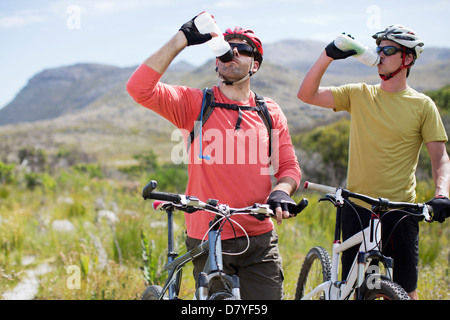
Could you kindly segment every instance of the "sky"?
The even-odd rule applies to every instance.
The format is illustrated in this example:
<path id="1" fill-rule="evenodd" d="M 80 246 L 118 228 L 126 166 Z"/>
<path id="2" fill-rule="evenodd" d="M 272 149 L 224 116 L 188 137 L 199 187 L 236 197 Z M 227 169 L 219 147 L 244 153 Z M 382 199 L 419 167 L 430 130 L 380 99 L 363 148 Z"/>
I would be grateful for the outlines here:
<path id="1" fill-rule="evenodd" d="M 238 25 L 252 29 L 265 44 L 288 39 L 309 39 L 330 43 L 339 33 L 346 32 L 368 46 L 374 46 L 371 35 L 392 24 L 402 24 L 415 30 L 425 43 L 425 47 L 450 47 L 450 38 L 447 34 L 450 29 L 450 0 L 408 1 L 300 0 L 107 0 L 0 0 L 0 108 L 10 102 L 35 74 L 43 70 L 80 63 L 98 63 L 125 67 L 138 65 L 171 38 L 184 23 L 204 10 L 212 14 L 221 30 Z M 184 60 L 196 66 L 213 57 L 210 47 L 201 45 L 184 49 L 175 61 Z"/>

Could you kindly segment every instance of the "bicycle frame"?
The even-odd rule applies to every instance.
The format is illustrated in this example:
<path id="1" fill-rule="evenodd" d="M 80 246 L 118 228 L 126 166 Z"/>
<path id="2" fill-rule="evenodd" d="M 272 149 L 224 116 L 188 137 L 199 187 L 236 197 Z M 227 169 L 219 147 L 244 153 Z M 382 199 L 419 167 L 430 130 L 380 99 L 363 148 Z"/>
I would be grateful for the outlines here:
<path id="1" fill-rule="evenodd" d="M 193 260 L 197 257 L 209 251 L 208 250 L 209 242 L 205 241 L 200 245 L 191 250 L 179 257 L 168 262 L 165 268 L 168 272 L 168 277 L 162 289 L 160 300 L 162 300 L 168 289 L 169 292 L 169 299 L 173 299 L 178 296 L 180 283 L 181 271 L 185 264 Z"/>
<path id="2" fill-rule="evenodd" d="M 208 234 L 209 238 L 196 247 L 179 257 L 177 253 L 173 251 L 174 247 L 173 220 L 173 210 L 167 209 L 166 211 L 168 219 L 168 255 L 167 253 L 168 262 L 165 267 L 168 272 L 168 277 L 162 289 L 159 299 L 162 300 L 168 291 L 168 298 L 172 300 L 178 297 L 182 273 L 182 269 L 186 263 L 190 262 L 202 254 L 210 252 L 203 271 L 199 276 L 202 280 L 199 280 L 199 287 L 194 298 L 198 297 L 201 300 L 206 299 L 208 294 L 207 287 L 208 283 L 217 276 L 224 277 L 229 277 L 223 273 L 221 238 L 219 230 L 219 225 L 215 224 L 216 220 L 211 221 L 211 228 Z M 232 285 L 232 293 L 238 300 L 240 297 L 239 282 L 237 276 L 231 276 L 229 281 Z"/>
<path id="3" fill-rule="evenodd" d="M 356 299 L 363 299 L 362 287 L 366 282 L 366 288 L 370 288 L 372 277 L 381 277 L 392 281 L 393 267 L 393 259 L 382 255 L 381 250 L 381 236 L 382 232 L 379 214 L 393 208 L 412 207 L 416 209 L 421 209 L 425 221 L 431 222 L 432 220 L 429 213 L 432 208 L 424 204 L 415 204 L 400 202 L 391 202 L 387 199 L 380 198 L 376 199 L 359 194 L 352 193 L 342 189 L 306 182 L 305 189 L 309 186 L 314 190 L 327 193 L 326 197 L 319 200 L 327 200 L 333 203 L 336 208 L 336 221 L 331 263 L 331 276 L 330 280 L 324 282 L 319 285 L 306 294 L 302 299 L 307 300 L 318 294 L 323 293 L 324 300 L 342 300 L 350 298 L 352 294 L 357 294 Z M 373 205 L 369 226 L 349 238 L 342 243 L 340 242 L 341 230 L 341 216 L 344 203 L 349 196 L 362 200 Z M 358 253 L 355 258 L 345 281 L 338 281 L 340 253 L 360 244 Z M 371 273 L 369 268 L 373 259 L 383 263 L 385 270 L 385 275 L 381 276 L 378 272 L 366 279 L 367 273 Z M 343 192 L 347 193 L 343 197 Z"/>
<path id="4" fill-rule="evenodd" d="M 201 300 L 212 299 L 240 299 L 240 290 L 239 277 L 236 275 L 228 276 L 223 271 L 221 234 L 222 220 L 232 221 L 228 218 L 234 214 L 250 214 L 260 221 L 275 215 L 269 205 L 256 203 L 252 206 L 241 208 L 231 208 L 225 204 L 219 204 L 218 200 L 210 199 L 205 203 L 201 201 L 196 197 L 185 195 L 154 191 L 157 185 L 156 180 L 152 180 L 143 188 L 142 195 L 144 199 L 163 200 L 153 202 L 153 209 L 166 211 L 168 218 L 168 262 L 165 268 L 168 272 L 168 277 L 164 285 L 160 290 L 158 286 L 150 286 L 153 296 L 160 300 L 164 299 L 168 290 L 170 300 L 177 298 L 180 289 L 182 269 L 184 265 L 208 251 L 209 255 L 203 271 L 199 275 L 197 281 L 198 286 L 195 297 Z M 210 223 L 208 231 L 208 240 L 203 242 L 198 246 L 179 257 L 174 251 L 173 216 L 174 209 L 188 213 L 192 213 L 198 210 L 210 211 L 216 214 L 214 219 Z M 298 203 L 288 203 L 289 212 L 294 216 L 301 212 L 309 203 L 306 198 Z M 240 225 L 234 222 L 241 228 L 245 231 Z"/>
<path id="5" fill-rule="evenodd" d="M 202 254 L 207 251 L 207 247 L 208 243 L 206 242 L 190 251 L 179 257 L 178 258 L 178 253 L 174 252 L 174 244 L 173 221 L 173 210 L 169 208 L 166 211 L 167 215 L 168 243 L 168 251 L 167 256 L 168 262 L 165 267 L 168 272 L 168 276 L 166 281 L 162 289 L 159 299 L 162 300 L 168 290 L 169 299 L 173 299 L 178 296 L 180 284 L 181 276 L 181 271 L 185 264 L 191 261 L 196 257 Z"/>
<path id="6" fill-rule="evenodd" d="M 386 276 L 391 279 L 392 269 L 391 259 L 381 255 L 380 241 L 381 237 L 381 227 L 378 216 L 373 215 L 368 227 L 354 235 L 342 243 L 339 239 L 340 233 L 340 223 L 341 207 L 337 207 L 337 218 L 335 236 L 332 253 L 331 279 L 319 285 L 301 299 L 306 300 L 319 293 L 323 292 L 326 300 L 342 300 L 346 299 L 352 294 L 355 289 L 359 289 L 362 285 L 365 279 L 365 274 L 369 266 L 370 260 L 375 259 L 382 261 L 386 267 Z M 346 280 L 339 282 L 338 278 L 340 254 L 350 248 L 360 243 L 359 253 L 355 258 Z"/>

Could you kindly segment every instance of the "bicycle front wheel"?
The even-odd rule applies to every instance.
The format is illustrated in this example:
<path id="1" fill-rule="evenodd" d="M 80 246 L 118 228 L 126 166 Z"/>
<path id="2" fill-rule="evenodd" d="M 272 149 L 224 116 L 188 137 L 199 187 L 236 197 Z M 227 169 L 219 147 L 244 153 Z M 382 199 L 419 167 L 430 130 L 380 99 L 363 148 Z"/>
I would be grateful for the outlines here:
<path id="1" fill-rule="evenodd" d="M 147 288 L 140 299 L 143 300 L 160 300 L 161 295 L 162 293 L 162 289 L 160 286 L 156 285 L 152 285 L 148 287 Z M 165 295 L 164 294 L 163 300 L 167 300 L 167 296 Z"/>
<path id="2" fill-rule="evenodd" d="M 215 292 L 217 293 L 213 293 L 208 299 L 209 300 L 239 300 L 233 294 L 226 292 Z"/>
<path id="3" fill-rule="evenodd" d="M 363 296 L 365 300 L 410 300 L 409 296 L 403 288 L 399 285 L 389 280 L 385 279 L 377 279 L 373 284 L 373 282 L 369 284 L 365 282 L 362 289 L 364 293 Z"/>
<path id="4" fill-rule="evenodd" d="M 296 300 L 299 300 L 305 296 L 309 292 L 316 287 L 322 283 L 331 279 L 331 260 L 329 255 L 327 251 L 322 247 L 313 247 L 308 253 L 303 263 L 298 279 L 295 297 Z M 316 296 L 311 299 L 314 299 L 320 300 L 324 299 L 323 291 Z"/>

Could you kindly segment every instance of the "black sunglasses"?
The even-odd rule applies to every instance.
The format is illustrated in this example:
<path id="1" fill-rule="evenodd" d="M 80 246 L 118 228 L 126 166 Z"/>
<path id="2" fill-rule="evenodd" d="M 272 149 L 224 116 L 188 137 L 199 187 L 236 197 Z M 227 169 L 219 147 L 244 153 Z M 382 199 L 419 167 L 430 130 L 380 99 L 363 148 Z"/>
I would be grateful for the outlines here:
<path id="1" fill-rule="evenodd" d="M 253 56 L 253 48 L 249 45 L 245 43 L 229 43 L 230 46 L 232 50 L 236 47 L 240 55 L 241 54 L 249 56 Z"/>
<path id="2" fill-rule="evenodd" d="M 386 56 L 390 56 L 395 54 L 400 51 L 401 52 L 405 51 L 404 50 L 400 48 L 398 48 L 394 46 L 385 46 L 383 47 L 377 47 L 376 50 L 377 54 L 380 54 L 382 50 L 383 52 Z"/>

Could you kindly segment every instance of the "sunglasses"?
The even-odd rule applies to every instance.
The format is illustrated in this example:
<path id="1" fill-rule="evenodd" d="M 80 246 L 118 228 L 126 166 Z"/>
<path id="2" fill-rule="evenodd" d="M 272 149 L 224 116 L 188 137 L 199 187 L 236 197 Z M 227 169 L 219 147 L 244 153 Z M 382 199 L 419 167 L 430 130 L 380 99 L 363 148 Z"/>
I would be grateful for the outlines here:
<path id="1" fill-rule="evenodd" d="M 403 52 L 403 50 L 394 46 L 385 46 L 383 47 L 377 47 L 376 50 L 377 54 L 380 54 L 382 50 L 382 52 L 387 56 L 390 56 L 395 54 L 400 51 L 401 52 Z"/>
<path id="2" fill-rule="evenodd" d="M 253 56 L 254 52 L 253 53 L 253 48 L 249 45 L 245 43 L 229 43 L 230 46 L 232 50 L 236 47 L 238 51 L 240 55 L 241 54 L 249 56 Z"/>

